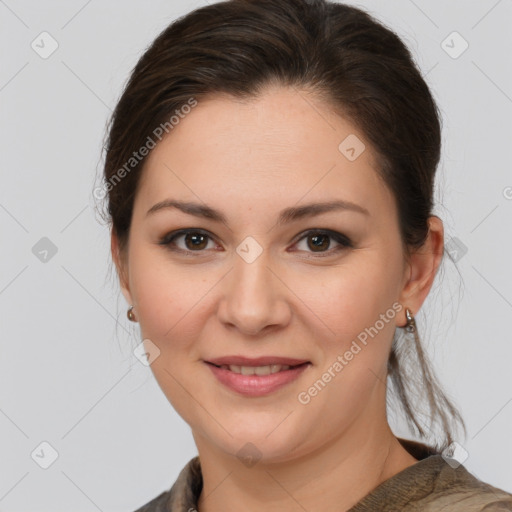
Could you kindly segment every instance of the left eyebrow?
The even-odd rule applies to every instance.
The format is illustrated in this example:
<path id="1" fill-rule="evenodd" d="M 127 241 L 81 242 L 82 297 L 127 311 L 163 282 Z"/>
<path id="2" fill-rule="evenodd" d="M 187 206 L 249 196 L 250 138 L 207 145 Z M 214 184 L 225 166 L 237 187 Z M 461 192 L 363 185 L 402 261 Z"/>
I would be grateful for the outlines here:
<path id="1" fill-rule="evenodd" d="M 370 214 L 367 209 L 357 204 L 343 200 L 336 200 L 322 203 L 312 203 L 297 207 L 290 207 L 285 209 L 280 212 L 278 220 L 279 225 L 287 224 L 305 217 L 310 217 L 333 211 L 345 210 L 357 212 L 369 216 Z M 180 201 L 171 199 L 167 199 L 153 205 L 147 212 L 146 216 L 156 213 L 158 211 L 166 209 L 177 209 L 187 214 L 227 224 L 226 216 L 221 212 L 209 206 L 200 203 Z"/>
<path id="2" fill-rule="evenodd" d="M 280 213 L 278 223 L 280 225 L 295 221 L 302 218 L 316 216 L 327 212 L 343 210 L 356 212 L 368 216 L 370 215 L 369 211 L 365 208 L 355 203 L 343 200 L 334 201 L 319 203 L 311 203 L 303 206 L 287 208 Z"/>

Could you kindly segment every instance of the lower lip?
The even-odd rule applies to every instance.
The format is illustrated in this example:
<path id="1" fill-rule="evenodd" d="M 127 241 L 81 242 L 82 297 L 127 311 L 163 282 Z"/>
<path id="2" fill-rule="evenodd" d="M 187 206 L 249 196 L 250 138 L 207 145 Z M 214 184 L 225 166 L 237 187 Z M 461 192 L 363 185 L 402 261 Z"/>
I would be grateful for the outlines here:
<path id="1" fill-rule="evenodd" d="M 272 374 L 260 376 L 256 375 L 244 375 L 233 372 L 227 369 L 220 368 L 210 363 L 206 363 L 213 373 L 221 383 L 233 390 L 245 396 L 263 396 L 276 391 L 291 382 L 297 379 L 310 364 L 308 363 Z"/>

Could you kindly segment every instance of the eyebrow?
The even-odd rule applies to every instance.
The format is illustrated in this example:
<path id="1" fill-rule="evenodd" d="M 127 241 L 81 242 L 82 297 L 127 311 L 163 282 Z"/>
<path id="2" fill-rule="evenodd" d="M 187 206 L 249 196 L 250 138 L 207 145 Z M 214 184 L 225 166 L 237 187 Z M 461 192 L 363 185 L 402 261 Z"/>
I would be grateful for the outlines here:
<path id="1" fill-rule="evenodd" d="M 312 203 L 301 206 L 286 208 L 280 212 L 277 224 L 282 225 L 307 217 L 319 215 L 327 212 L 345 210 L 357 212 L 369 216 L 370 214 L 366 208 L 352 202 L 343 200 L 335 200 L 321 203 Z M 227 224 L 227 220 L 222 212 L 204 204 L 194 202 L 180 201 L 171 199 L 167 199 L 153 205 L 146 213 L 146 217 L 162 210 L 175 209 L 179 210 L 187 214 Z"/>

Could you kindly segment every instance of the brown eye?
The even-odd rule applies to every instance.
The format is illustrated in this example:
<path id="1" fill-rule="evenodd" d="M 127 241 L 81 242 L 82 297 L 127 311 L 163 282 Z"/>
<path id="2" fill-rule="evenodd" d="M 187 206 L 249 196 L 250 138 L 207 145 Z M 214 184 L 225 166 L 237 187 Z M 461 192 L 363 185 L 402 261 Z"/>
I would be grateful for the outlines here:
<path id="1" fill-rule="evenodd" d="M 203 250 L 208 248 L 208 242 L 213 242 L 212 238 L 208 234 L 198 230 L 188 229 L 190 230 L 183 230 L 171 233 L 165 236 L 158 244 L 165 246 L 171 250 L 179 252 L 193 252 L 200 253 L 205 251 Z M 182 239 L 184 241 L 181 245 L 177 242 Z"/>
<path id="2" fill-rule="evenodd" d="M 311 230 L 303 234 L 303 235 L 296 244 L 300 250 L 311 253 L 315 253 L 319 257 L 332 255 L 333 253 L 345 250 L 349 248 L 353 247 L 351 240 L 343 234 L 334 231 L 326 230 Z M 306 247 L 300 247 L 303 240 L 307 240 Z M 334 240 L 334 247 L 330 247 L 333 245 Z"/>
<path id="3" fill-rule="evenodd" d="M 204 249 L 207 244 L 208 236 L 201 233 L 191 232 L 193 233 L 188 233 L 184 235 L 183 234 L 186 248 L 190 250 Z"/>
<path id="4" fill-rule="evenodd" d="M 328 235 L 324 234 L 318 235 L 308 235 L 308 247 L 312 249 L 313 252 L 317 252 L 317 249 L 320 249 L 322 251 L 329 248 L 330 243 Z"/>

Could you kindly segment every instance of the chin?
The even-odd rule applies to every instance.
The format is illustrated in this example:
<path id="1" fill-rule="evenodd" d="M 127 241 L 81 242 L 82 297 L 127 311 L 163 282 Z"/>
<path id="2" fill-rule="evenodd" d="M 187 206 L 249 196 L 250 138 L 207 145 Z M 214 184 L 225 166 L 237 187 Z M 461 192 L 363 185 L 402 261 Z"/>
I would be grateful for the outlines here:
<path id="1" fill-rule="evenodd" d="M 295 429 L 286 428 L 281 423 L 284 419 L 281 417 L 270 425 L 268 421 L 255 426 L 256 419 L 246 425 L 238 423 L 235 432 L 231 429 L 229 424 L 223 425 L 232 437 L 224 431 L 219 439 L 217 431 L 215 436 L 208 436 L 208 444 L 215 444 L 218 450 L 237 458 L 249 468 L 257 462 L 270 464 L 286 462 L 293 459 L 299 455 L 296 449 L 301 443 L 302 438 Z"/>

